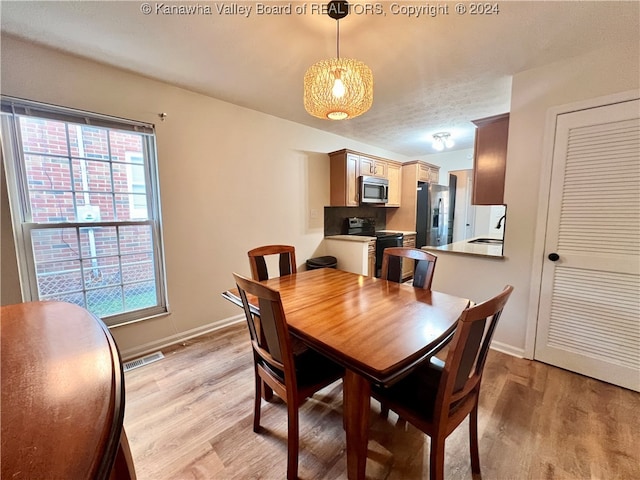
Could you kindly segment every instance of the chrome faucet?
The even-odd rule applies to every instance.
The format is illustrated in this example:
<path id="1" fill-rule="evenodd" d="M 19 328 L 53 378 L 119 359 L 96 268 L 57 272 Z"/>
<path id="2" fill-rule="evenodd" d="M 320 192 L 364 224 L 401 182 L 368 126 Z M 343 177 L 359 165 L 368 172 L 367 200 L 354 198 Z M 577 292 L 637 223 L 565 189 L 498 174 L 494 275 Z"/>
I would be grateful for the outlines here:
<path id="1" fill-rule="evenodd" d="M 504 221 L 506 217 L 506 214 L 499 219 L 499 220 L 495 228 L 498 229 L 500 229 L 502 226 L 503 219 Z"/>

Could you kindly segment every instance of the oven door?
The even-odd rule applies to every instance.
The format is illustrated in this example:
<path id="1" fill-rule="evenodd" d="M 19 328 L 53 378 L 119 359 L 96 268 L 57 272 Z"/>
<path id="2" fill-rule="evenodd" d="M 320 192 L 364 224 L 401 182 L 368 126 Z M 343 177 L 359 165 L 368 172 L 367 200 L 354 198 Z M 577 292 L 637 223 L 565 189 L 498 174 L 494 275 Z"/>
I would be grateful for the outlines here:
<path id="1" fill-rule="evenodd" d="M 382 178 L 362 176 L 360 183 L 360 204 L 384 204 L 388 202 L 388 180 Z"/>

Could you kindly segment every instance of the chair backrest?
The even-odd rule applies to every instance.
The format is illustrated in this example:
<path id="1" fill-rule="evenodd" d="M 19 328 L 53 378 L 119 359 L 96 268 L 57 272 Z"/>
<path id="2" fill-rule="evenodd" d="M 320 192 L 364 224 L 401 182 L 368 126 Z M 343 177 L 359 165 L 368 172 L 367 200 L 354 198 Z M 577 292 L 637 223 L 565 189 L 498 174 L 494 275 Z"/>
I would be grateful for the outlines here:
<path id="1" fill-rule="evenodd" d="M 295 370 L 290 336 L 279 292 L 264 285 L 233 272 L 242 303 L 251 337 L 252 344 L 256 360 L 266 366 L 281 379 L 283 383 L 295 382 Z M 254 315 L 251 310 L 247 294 L 257 297 L 259 306 L 260 316 Z"/>
<path id="2" fill-rule="evenodd" d="M 507 285 L 501 293 L 482 303 L 467 308 L 460 317 L 445 361 L 436 402 L 436 412 L 444 407 L 448 413 L 449 408 L 457 402 L 462 401 L 472 393 L 478 394 L 483 370 L 490 344 L 496 327 L 505 305 L 513 290 L 513 286 Z"/>
<path id="3" fill-rule="evenodd" d="M 389 247 L 384 250 L 381 271 L 381 278 L 400 283 L 402 282 L 402 258 L 412 259 L 417 262 L 414 269 L 413 286 L 417 288 L 422 288 L 430 291 L 437 258 L 437 256 L 426 251 L 420 249 L 405 247 Z"/>
<path id="4" fill-rule="evenodd" d="M 252 249 L 248 253 L 251 268 L 252 278 L 259 281 L 266 280 L 269 278 L 265 256 L 274 255 L 279 255 L 279 276 L 284 276 L 297 272 L 295 253 L 295 247 L 286 245 L 267 245 Z"/>

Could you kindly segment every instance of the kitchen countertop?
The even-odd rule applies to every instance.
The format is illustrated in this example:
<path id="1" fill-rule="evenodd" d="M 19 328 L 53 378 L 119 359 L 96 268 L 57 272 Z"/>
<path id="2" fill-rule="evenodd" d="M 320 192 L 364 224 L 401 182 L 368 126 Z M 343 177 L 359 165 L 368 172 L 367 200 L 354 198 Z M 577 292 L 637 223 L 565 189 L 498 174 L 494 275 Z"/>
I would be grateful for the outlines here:
<path id="1" fill-rule="evenodd" d="M 503 245 L 472 243 L 468 243 L 475 238 L 471 238 L 466 240 L 449 244 L 438 246 L 425 246 L 421 248 L 424 250 L 438 252 L 449 252 L 462 254 L 475 255 L 503 259 Z M 488 238 L 486 237 L 477 237 L 480 238 Z"/>
<path id="2" fill-rule="evenodd" d="M 474 243 L 468 243 L 475 238 L 440 246 L 425 246 L 421 248 L 428 251 L 441 252 L 448 252 L 497 258 L 504 258 L 502 250 L 502 245 Z M 327 240 L 333 240 L 363 243 L 368 243 L 377 238 L 371 236 L 349 235 L 332 235 L 324 237 Z M 387 230 L 379 230 L 382 232 L 398 232 L 407 235 L 415 235 L 417 232 L 409 231 Z M 488 238 L 486 237 L 476 237 L 479 238 Z"/>
<path id="3" fill-rule="evenodd" d="M 325 239 L 334 240 L 341 240 L 361 242 L 368 242 L 376 239 L 376 237 L 370 236 L 350 235 L 346 235 L 342 234 L 340 235 L 334 235 L 326 236 Z M 379 230 L 379 232 L 388 233 L 401 233 L 404 235 L 416 235 L 417 232 L 413 231 L 390 230 Z"/>
<path id="4" fill-rule="evenodd" d="M 376 240 L 376 237 L 371 236 L 347 235 L 333 235 L 324 237 L 327 240 L 340 240 L 356 242 L 367 243 L 372 240 Z"/>
<path id="5" fill-rule="evenodd" d="M 385 229 L 383 230 L 378 230 L 381 232 L 388 233 L 386 232 L 393 233 L 401 233 L 404 235 L 415 235 L 418 233 L 415 231 L 407 231 L 391 229 Z"/>

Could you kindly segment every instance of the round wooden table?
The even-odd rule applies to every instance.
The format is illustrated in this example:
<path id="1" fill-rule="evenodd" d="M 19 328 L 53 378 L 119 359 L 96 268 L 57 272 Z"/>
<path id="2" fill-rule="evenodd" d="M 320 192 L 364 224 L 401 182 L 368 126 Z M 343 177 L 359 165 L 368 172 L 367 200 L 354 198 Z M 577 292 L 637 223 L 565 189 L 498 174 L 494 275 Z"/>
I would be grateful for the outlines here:
<path id="1" fill-rule="evenodd" d="M 1 478 L 13 479 L 56 478 L 75 479 L 106 479 L 110 477 L 131 478 L 135 476 L 123 428 L 124 406 L 124 377 L 118 351 L 111 335 L 104 323 L 83 308 L 65 302 L 31 302 L 0 307 L 1 415 Z M 128 464 L 124 471 L 113 467 L 123 461 Z"/>

